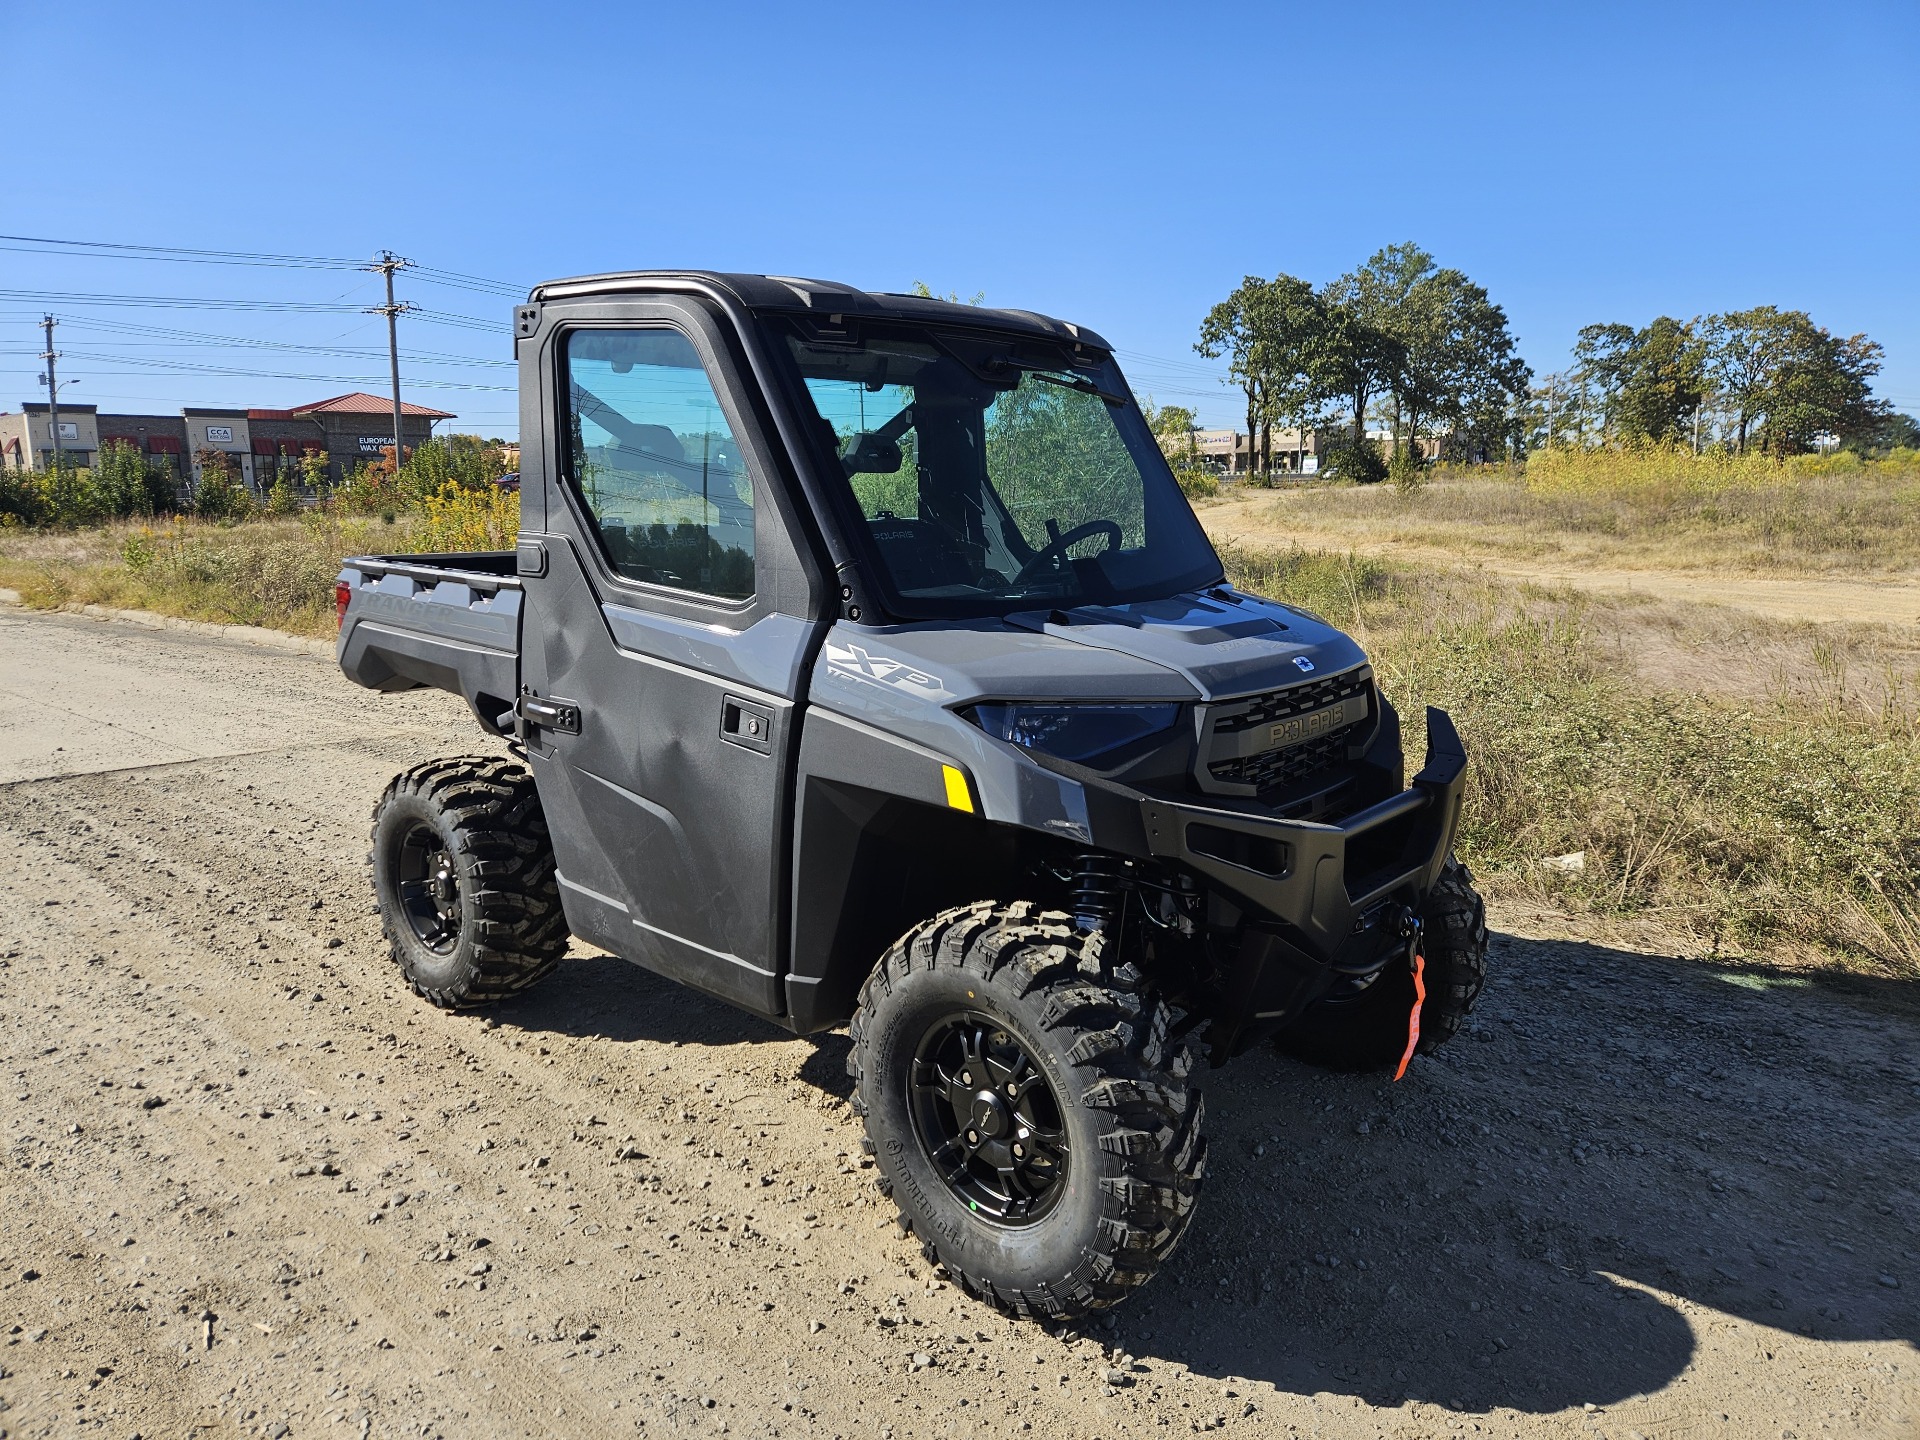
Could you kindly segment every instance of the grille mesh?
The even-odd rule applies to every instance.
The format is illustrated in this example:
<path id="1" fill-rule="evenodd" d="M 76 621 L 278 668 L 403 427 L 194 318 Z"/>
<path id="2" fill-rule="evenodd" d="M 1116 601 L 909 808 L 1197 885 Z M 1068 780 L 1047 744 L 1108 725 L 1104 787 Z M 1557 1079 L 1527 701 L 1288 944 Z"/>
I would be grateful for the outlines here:
<path id="1" fill-rule="evenodd" d="M 1209 764 L 1208 773 L 1217 782 L 1251 786 L 1261 793 L 1303 779 L 1341 759 L 1366 721 L 1362 720 L 1304 742 Z M 1216 716 L 1213 728 L 1216 735 L 1237 733 L 1295 715 L 1315 711 L 1368 691 L 1372 671 L 1364 666 L 1350 672 L 1266 693 L 1238 703 L 1245 708 Z"/>

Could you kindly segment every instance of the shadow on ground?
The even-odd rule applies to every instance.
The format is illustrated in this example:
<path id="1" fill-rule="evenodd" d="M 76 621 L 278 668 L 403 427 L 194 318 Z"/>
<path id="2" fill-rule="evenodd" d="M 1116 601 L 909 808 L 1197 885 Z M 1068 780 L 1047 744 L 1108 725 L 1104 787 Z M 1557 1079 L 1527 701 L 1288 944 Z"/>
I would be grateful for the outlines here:
<path id="1" fill-rule="evenodd" d="M 1496 937 L 1492 981 L 1468 1031 L 1400 1083 L 1318 1072 L 1268 1052 L 1248 1056 L 1209 1079 L 1210 1170 L 1199 1213 L 1182 1249 L 1141 1296 L 1092 1331 L 1146 1363 L 1177 1362 L 1205 1375 L 1265 1380 L 1294 1393 L 1332 1392 L 1387 1406 L 1418 1399 L 1460 1411 L 1547 1412 L 1662 1390 L 1690 1363 L 1697 1341 L 1687 1318 L 1639 1284 L 1759 1323 L 1834 1340 L 1920 1339 L 1920 1277 L 1903 1262 L 1920 1219 L 1920 1035 L 1902 985 L 1864 1004 L 1859 982 L 1846 994 L 1757 966 L 1734 970 L 1581 944 Z M 616 959 L 571 960 L 566 977 L 499 1010 L 501 1025 L 541 1031 L 722 1046 L 790 1038 L 777 1028 Z M 816 1036 L 801 1078 L 838 1097 L 848 1095 L 844 1036 Z"/>

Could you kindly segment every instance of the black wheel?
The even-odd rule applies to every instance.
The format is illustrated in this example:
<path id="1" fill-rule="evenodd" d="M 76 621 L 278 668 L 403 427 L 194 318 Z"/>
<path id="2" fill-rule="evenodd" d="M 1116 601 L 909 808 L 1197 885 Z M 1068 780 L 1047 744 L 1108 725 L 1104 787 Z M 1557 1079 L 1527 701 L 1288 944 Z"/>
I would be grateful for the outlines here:
<path id="1" fill-rule="evenodd" d="M 1459 1031 L 1485 983 L 1488 941 L 1483 900 L 1473 886 L 1471 873 L 1458 860 L 1449 860 L 1422 910 L 1425 998 L 1420 1007 L 1419 1055 L 1431 1053 Z M 1359 1072 L 1395 1069 L 1405 1052 L 1416 987 L 1411 967 L 1396 962 L 1355 998 L 1325 1002 L 1310 1009 L 1275 1041 L 1283 1052 L 1328 1069 Z"/>
<path id="2" fill-rule="evenodd" d="M 1174 1015 L 1113 952 L 1107 934 L 1077 931 L 1071 917 L 1027 903 L 982 903 L 944 913 L 906 933 L 889 951 L 861 990 L 848 1063 L 882 1190 L 898 1204 L 903 1225 L 967 1292 L 1024 1318 L 1072 1319 L 1117 1304 L 1153 1275 L 1184 1234 L 1205 1166 L 1194 1052 L 1185 1038 L 1169 1038 Z"/>
<path id="3" fill-rule="evenodd" d="M 391 781 L 374 812 L 370 861 L 374 892 L 390 952 L 413 991 L 434 1004 L 448 1008 L 482 1004 L 526 988 L 550 971 L 564 953 L 568 939 L 549 838 L 532 776 L 519 765 L 486 756 L 428 761 Z"/>

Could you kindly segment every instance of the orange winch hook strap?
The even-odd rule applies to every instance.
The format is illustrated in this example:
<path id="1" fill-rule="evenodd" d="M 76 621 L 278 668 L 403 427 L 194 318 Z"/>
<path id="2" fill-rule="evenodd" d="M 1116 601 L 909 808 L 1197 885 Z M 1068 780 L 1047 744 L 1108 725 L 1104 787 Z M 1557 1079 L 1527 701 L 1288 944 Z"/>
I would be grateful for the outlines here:
<path id="1" fill-rule="evenodd" d="M 1415 1052 L 1420 1034 L 1420 1017 L 1426 994 L 1424 983 L 1424 956 L 1422 950 L 1416 945 L 1412 955 L 1414 987 L 1414 1001 L 1409 1015 L 1407 1044 L 1393 1078 L 1397 1082 L 1403 1077 Z"/>

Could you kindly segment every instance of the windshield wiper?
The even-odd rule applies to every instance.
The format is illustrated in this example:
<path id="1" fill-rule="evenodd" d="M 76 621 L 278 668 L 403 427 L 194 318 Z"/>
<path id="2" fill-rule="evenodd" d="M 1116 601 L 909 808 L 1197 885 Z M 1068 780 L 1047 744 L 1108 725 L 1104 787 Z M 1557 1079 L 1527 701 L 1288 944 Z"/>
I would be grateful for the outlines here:
<path id="1" fill-rule="evenodd" d="M 1099 397 L 1110 406 L 1121 408 L 1127 403 L 1125 398 L 1111 393 L 1084 377 L 1060 374 L 1038 370 L 1023 370 L 1023 374 L 1035 380 Z"/>

